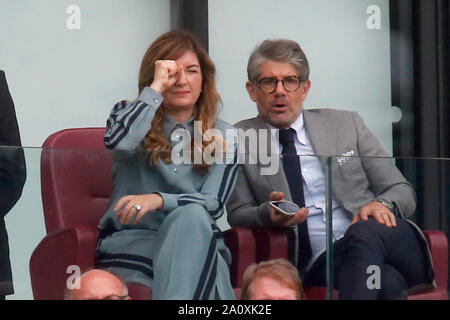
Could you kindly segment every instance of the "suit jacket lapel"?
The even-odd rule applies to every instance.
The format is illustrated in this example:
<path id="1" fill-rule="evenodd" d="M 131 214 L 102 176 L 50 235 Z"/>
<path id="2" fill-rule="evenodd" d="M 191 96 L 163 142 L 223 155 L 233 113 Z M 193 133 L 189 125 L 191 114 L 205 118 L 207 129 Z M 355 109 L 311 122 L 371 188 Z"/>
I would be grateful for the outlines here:
<path id="1" fill-rule="evenodd" d="M 271 187 L 272 191 L 279 191 L 285 193 L 285 200 L 292 200 L 288 183 L 286 178 L 284 172 L 281 160 L 279 154 L 275 155 L 272 154 L 271 145 L 272 142 L 271 137 L 270 129 L 264 122 L 261 118 L 257 117 L 255 119 L 255 124 L 254 128 L 257 130 L 261 129 L 265 129 L 267 133 L 266 141 L 261 144 L 260 138 L 262 138 L 258 133 L 258 148 L 262 146 L 266 143 L 268 156 L 275 156 L 276 158 L 275 164 L 273 163 L 270 165 L 277 165 L 278 167 L 275 174 L 269 175 L 264 175 Z M 258 154 L 258 165 L 260 172 L 262 168 L 269 166 L 260 162 L 260 156 Z M 265 154 L 266 150 L 259 150 L 259 152 L 264 152 Z"/>
<path id="2" fill-rule="evenodd" d="M 307 134 L 316 155 L 319 156 L 319 160 L 324 170 L 326 166 L 326 156 L 332 156 L 337 155 L 336 142 L 336 138 L 331 127 L 327 124 L 327 120 L 308 110 L 303 110 L 304 121 Z M 278 169 L 276 174 L 272 175 L 264 175 L 273 190 L 284 192 L 286 200 L 292 200 L 289 189 L 289 185 L 285 176 L 281 161 L 278 161 Z M 268 143 L 265 145 L 269 147 L 271 142 L 270 129 L 261 118 L 257 117 L 255 119 L 253 128 L 257 130 L 262 129 L 266 129 L 268 133 L 266 138 Z M 258 157 L 258 165 L 260 169 L 265 166 L 259 160 L 259 155 Z M 261 138 L 258 134 L 258 146 L 261 146 L 259 139 Z M 270 146 L 267 152 L 271 154 Z M 265 150 L 261 150 L 259 151 L 266 152 Z"/>
<path id="3" fill-rule="evenodd" d="M 318 117 L 316 113 L 309 112 L 308 110 L 304 110 L 303 113 L 306 130 L 308 137 L 317 156 L 333 156 L 337 154 L 336 147 L 335 135 L 333 133 L 331 128 L 327 124 L 327 120 L 321 117 Z M 321 162 L 326 160 L 322 157 L 321 158 Z"/>

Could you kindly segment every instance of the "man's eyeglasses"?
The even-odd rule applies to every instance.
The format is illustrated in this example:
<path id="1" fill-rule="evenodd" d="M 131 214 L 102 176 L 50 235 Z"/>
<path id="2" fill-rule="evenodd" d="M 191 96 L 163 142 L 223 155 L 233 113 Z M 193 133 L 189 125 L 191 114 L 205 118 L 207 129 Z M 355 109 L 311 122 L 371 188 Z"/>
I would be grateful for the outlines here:
<path id="1" fill-rule="evenodd" d="M 303 82 L 301 78 L 296 76 L 288 76 L 288 77 L 280 79 L 274 78 L 263 78 L 254 82 L 260 89 L 262 91 L 267 94 L 269 94 L 273 93 L 276 89 L 278 82 L 281 81 L 283 86 L 286 91 L 290 92 L 295 91 L 301 86 L 302 82 Z"/>

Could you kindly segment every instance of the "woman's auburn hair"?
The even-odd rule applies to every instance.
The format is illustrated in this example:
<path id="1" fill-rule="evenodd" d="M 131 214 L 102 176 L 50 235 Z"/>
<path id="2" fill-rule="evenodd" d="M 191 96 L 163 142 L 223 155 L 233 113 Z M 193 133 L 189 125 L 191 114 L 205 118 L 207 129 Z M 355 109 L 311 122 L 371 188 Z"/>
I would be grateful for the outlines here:
<path id="1" fill-rule="evenodd" d="M 185 31 L 179 30 L 172 30 L 160 36 L 150 45 L 145 54 L 142 61 L 139 74 L 139 94 L 146 86 L 150 86 L 154 79 L 155 63 L 158 60 L 175 60 L 182 56 L 186 51 L 191 50 L 195 53 L 199 61 L 202 75 L 202 91 L 196 103 L 194 114 L 194 121 L 201 121 L 202 126 L 201 128 L 202 132 L 197 132 L 202 136 L 209 129 L 214 128 L 218 105 L 222 101 L 217 91 L 215 81 L 215 66 L 200 41 L 193 35 Z M 149 161 L 151 165 L 158 166 L 159 159 L 166 163 L 170 163 L 172 146 L 170 141 L 164 134 L 164 113 L 162 107 L 158 109 L 151 124 L 151 128 L 144 138 L 144 149 L 148 151 L 149 157 Z M 204 161 L 202 156 L 202 164 L 193 164 L 193 168 L 201 171 L 210 168 Z M 210 142 L 204 140 L 208 139 L 202 139 L 201 154 Z M 191 142 L 192 158 L 194 154 L 194 137 L 193 136 Z"/>

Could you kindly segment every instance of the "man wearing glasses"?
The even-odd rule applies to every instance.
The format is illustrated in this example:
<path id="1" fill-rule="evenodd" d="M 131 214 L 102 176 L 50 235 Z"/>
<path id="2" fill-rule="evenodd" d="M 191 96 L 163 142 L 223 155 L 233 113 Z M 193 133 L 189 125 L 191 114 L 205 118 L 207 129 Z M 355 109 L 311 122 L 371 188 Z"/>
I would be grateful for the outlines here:
<path id="1" fill-rule="evenodd" d="M 387 156 L 378 141 L 365 125 L 359 115 L 354 112 L 325 109 L 304 110 L 303 105 L 311 86 L 308 61 L 298 43 L 288 40 L 266 40 L 256 47 L 249 60 L 247 69 L 249 81 L 245 84 L 250 97 L 257 104 L 258 114 L 256 118 L 241 121 L 236 126 L 245 130 L 277 129 L 270 132 L 268 141 L 258 141 L 259 153 L 275 149 L 282 157 L 282 165 L 275 175 L 261 176 L 261 164 L 254 165 L 246 163 L 240 166 L 235 190 L 227 205 L 229 224 L 234 227 L 279 227 L 287 229 L 289 243 L 289 258 L 299 270 L 305 286 L 326 286 L 326 231 L 325 158 L 319 156 L 332 156 L 332 211 L 333 217 L 334 283 L 339 292 L 339 299 L 401 299 L 416 290 L 434 286 L 434 274 L 426 241 L 419 228 L 406 219 L 415 212 L 415 192 L 389 158 L 374 158 Z M 296 203 L 300 209 L 290 215 L 278 212 L 270 206 L 269 201 L 287 200 Z M 380 281 L 374 285 L 369 285 L 370 270 L 380 270 Z M 274 148 L 261 149 L 265 142 L 272 144 Z M 246 143 L 246 152 L 251 149 Z"/>

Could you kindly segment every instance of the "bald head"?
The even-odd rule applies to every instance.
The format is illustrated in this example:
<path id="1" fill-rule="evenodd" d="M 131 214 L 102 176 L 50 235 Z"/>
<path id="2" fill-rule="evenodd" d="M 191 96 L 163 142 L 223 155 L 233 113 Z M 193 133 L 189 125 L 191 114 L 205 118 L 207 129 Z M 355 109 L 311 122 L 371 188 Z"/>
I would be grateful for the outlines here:
<path id="1" fill-rule="evenodd" d="M 104 270 L 94 269 L 85 273 L 80 276 L 80 286 L 71 290 L 68 295 L 68 299 L 73 300 L 101 300 L 106 298 L 115 299 L 125 296 L 129 299 L 126 285 L 116 276 Z"/>

